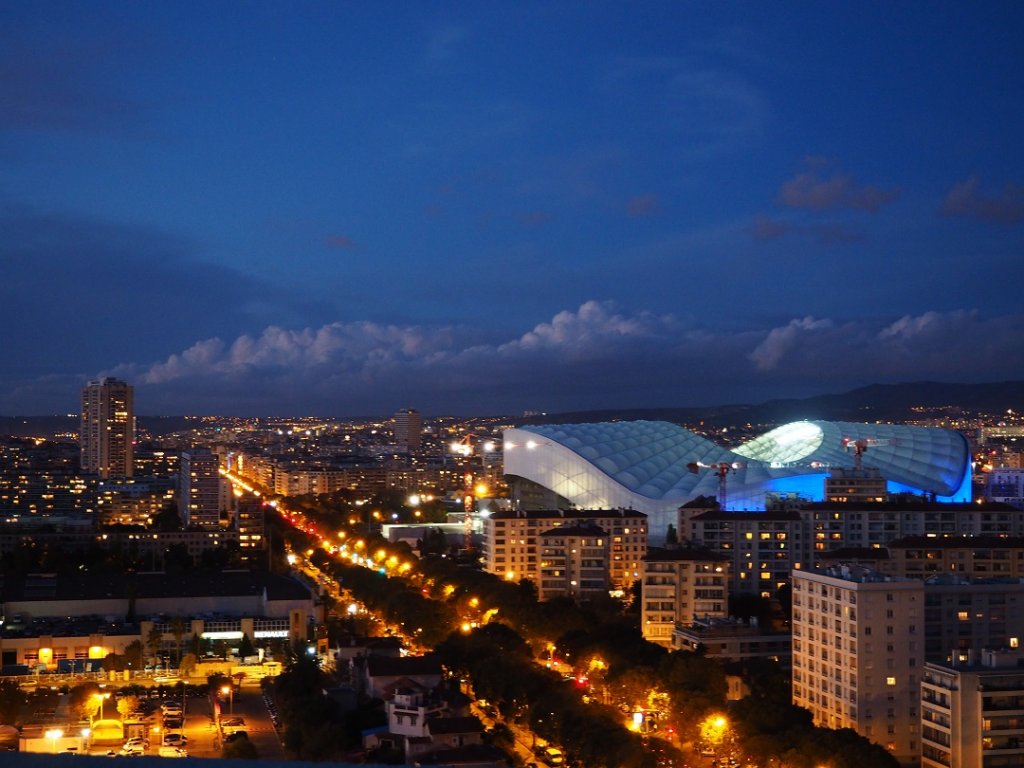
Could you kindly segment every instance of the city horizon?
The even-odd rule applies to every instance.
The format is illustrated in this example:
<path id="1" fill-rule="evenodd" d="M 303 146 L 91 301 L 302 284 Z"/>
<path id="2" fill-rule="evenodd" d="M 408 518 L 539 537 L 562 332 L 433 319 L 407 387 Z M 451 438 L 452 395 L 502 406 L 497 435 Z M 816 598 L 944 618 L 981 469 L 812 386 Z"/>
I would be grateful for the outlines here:
<path id="1" fill-rule="evenodd" d="M 742 408 L 754 409 L 778 403 L 795 403 L 831 398 L 850 398 L 866 390 L 882 389 L 894 392 L 911 387 L 972 387 L 1018 387 L 1024 396 L 1024 379 L 982 382 L 934 381 L 894 382 L 890 384 L 870 383 L 860 387 L 819 392 L 800 397 L 776 397 L 746 401 L 725 401 L 696 404 L 612 405 L 590 408 L 571 408 L 560 410 L 523 409 L 518 411 L 498 410 L 473 412 L 433 411 L 411 403 L 385 411 L 361 413 L 315 413 L 307 412 L 233 413 L 223 412 L 135 413 L 136 418 L 170 419 L 183 418 L 295 419 L 314 418 L 345 420 L 388 420 L 397 412 L 407 407 L 417 411 L 425 418 L 435 419 L 452 418 L 484 418 L 533 419 L 544 416 L 562 417 L 580 414 L 665 412 L 680 411 L 714 411 L 719 409 Z M 0 413 L 0 419 L 62 418 L 77 419 L 82 415 L 76 411 L 63 411 L 28 413 Z M 126 383 L 135 388 L 129 379 Z"/>

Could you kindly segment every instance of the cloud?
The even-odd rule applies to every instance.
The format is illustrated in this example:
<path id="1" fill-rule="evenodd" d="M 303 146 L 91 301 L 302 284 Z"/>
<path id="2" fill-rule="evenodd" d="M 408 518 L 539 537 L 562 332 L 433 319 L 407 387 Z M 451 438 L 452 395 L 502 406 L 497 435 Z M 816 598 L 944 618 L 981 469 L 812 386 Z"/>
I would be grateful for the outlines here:
<path id="1" fill-rule="evenodd" d="M 107 372 L 136 382 L 138 408 L 147 412 L 175 412 L 384 414 L 413 402 L 424 411 L 442 413 L 512 413 L 525 409 L 570 410 L 631 405 L 689 405 L 754 402 L 795 392 L 843 391 L 866 383 L 923 379 L 997 380 L 1024 375 L 1024 352 L 1018 346 L 1024 331 L 1024 315 L 984 318 L 974 311 L 932 312 L 906 317 L 847 320 L 806 316 L 763 329 L 722 330 L 694 327 L 671 315 L 623 311 L 609 302 L 587 301 L 574 310 L 564 310 L 510 340 L 481 340 L 477 329 L 459 326 L 392 325 L 367 322 L 331 323 L 315 328 L 293 329 L 271 326 L 256 335 L 243 334 L 231 340 L 210 337 L 147 367 L 127 363 Z"/>
<path id="2" fill-rule="evenodd" d="M 1005 225 L 1017 224 L 1024 220 L 1024 187 L 1010 182 L 1006 184 L 998 197 L 987 196 L 980 191 L 980 179 L 973 175 L 965 181 L 955 184 L 947 194 L 942 211 L 945 216 L 962 216 Z"/>
<path id="3" fill-rule="evenodd" d="M 812 317 L 806 317 L 802 319 L 795 319 L 785 326 L 771 329 L 764 340 L 748 355 L 760 370 L 770 370 L 777 367 L 780 361 L 792 350 L 797 346 L 802 338 L 832 328 L 832 323 L 828 320 L 817 320 Z"/>
<path id="4" fill-rule="evenodd" d="M 842 208 L 856 209 L 876 213 L 885 205 L 898 199 L 901 193 L 898 188 L 885 189 L 870 185 L 859 186 L 851 175 L 839 175 L 823 176 L 816 168 L 799 174 L 782 185 L 778 198 L 779 203 L 788 207 L 821 211 Z"/>
<path id="5" fill-rule="evenodd" d="M 625 208 L 627 216 L 634 218 L 650 216 L 660 213 L 661 209 L 660 199 L 657 195 L 651 194 L 647 194 L 634 197 L 627 202 Z"/>

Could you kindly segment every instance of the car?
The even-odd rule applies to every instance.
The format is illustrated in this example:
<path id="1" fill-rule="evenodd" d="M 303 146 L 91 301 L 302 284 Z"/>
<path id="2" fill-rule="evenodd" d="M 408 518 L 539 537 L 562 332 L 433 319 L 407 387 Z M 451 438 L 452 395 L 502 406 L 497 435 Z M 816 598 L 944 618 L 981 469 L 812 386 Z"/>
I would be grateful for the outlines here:
<path id="1" fill-rule="evenodd" d="M 187 737 L 179 733 L 165 733 L 162 742 L 163 746 L 168 746 L 181 747 L 187 745 Z"/>
<path id="2" fill-rule="evenodd" d="M 160 757 L 181 758 L 187 757 L 187 751 L 181 748 L 172 746 L 162 746 L 158 753 Z"/>
<path id="3" fill-rule="evenodd" d="M 241 740 L 248 740 L 247 731 L 235 731 L 228 734 L 224 737 L 224 744 L 228 743 Z"/>
<path id="4" fill-rule="evenodd" d="M 545 749 L 542 759 L 550 766 L 561 766 L 565 763 L 564 758 L 560 750 L 552 747 L 549 747 Z"/>
<path id="5" fill-rule="evenodd" d="M 140 741 L 139 743 L 126 743 L 117 754 L 123 756 L 144 755 L 145 749 L 143 745 Z"/>

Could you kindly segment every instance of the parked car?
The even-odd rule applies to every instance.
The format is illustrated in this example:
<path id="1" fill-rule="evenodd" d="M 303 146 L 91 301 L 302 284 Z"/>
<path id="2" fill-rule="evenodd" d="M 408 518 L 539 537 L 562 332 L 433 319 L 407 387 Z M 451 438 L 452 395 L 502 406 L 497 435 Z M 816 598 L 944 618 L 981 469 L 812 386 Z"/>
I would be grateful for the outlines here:
<path id="1" fill-rule="evenodd" d="M 184 747 L 187 743 L 187 737 L 179 733 L 165 733 L 162 742 L 163 746 Z"/>

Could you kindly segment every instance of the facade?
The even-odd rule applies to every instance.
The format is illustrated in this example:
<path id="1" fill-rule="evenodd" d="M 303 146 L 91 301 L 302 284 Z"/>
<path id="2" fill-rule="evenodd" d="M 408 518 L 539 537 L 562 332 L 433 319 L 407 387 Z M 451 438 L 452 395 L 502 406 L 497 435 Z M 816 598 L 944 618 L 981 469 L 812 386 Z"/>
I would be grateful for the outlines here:
<path id="1" fill-rule="evenodd" d="M 538 537 L 541 555 L 539 600 L 547 600 L 561 596 L 568 596 L 582 600 L 593 599 L 607 594 L 609 590 L 609 571 L 608 554 L 610 546 L 608 533 L 594 523 L 584 523 L 560 526 L 541 533 Z"/>
<path id="2" fill-rule="evenodd" d="M 545 510 L 541 511 L 499 511 L 483 518 L 485 570 L 512 581 L 527 579 L 535 583 L 540 591 L 542 533 L 558 527 L 590 523 L 604 530 L 608 536 L 608 579 L 611 590 L 625 593 L 640 576 L 641 560 L 647 550 L 647 516 L 632 510 Z"/>
<path id="3" fill-rule="evenodd" d="M 1019 509 L 1024 509 L 1024 469 L 1012 467 L 1000 467 L 992 470 L 986 475 L 987 483 L 986 495 L 990 500 L 1005 503 Z"/>
<path id="4" fill-rule="evenodd" d="M 264 503 L 259 498 L 247 497 L 238 501 L 234 517 L 234 527 L 238 537 L 238 542 L 243 561 L 251 561 L 262 557 L 262 552 L 266 548 L 265 531 L 265 514 Z"/>
<path id="5" fill-rule="evenodd" d="M 770 659 L 787 668 L 791 663 L 791 634 L 787 631 L 781 632 L 759 627 L 755 618 L 749 623 L 730 618 L 714 618 L 708 617 L 695 620 L 691 623 L 676 623 L 671 636 L 672 650 L 703 651 L 707 657 L 724 661 L 744 661 L 752 659 Z"/>
<path id="6" fill-rule="evenodd" d="M 730 558 L 730 589 L 732 593 L 751 593 L 770 598 L 780 587 L 789 583 L 791 571 L 808 567 L 810 559 L 809 541 L 806 534 L 806 522 L 799 512 L 781 510 L 761 512 L 700 512 L 686 522 L 681 520 L 679 529 L 688 531 L 688 538 L 696 544 Z"/>
<path id="7" fill-rule="evenodd" d="M 699 496 L 718 496 L 720 488 L 717 468 L 727 464 L 727 510 L 764 509 L 769 494 L 794 494 L 808 500 L 822 500 L 829 469 L 854 466 L 858 459 L 847 450 L 850 445 L 871 444 L 867 458 L 886 480 L 887 493 L 913 492 L 933 496 L 939 501 L 971 501 L 970 449 L 966 438 L 957 431 L 936 428 L 842 422 L 806 421 L 784 425 L 731 450 L 668 422 L 637 421 L 608 423 L 529 426 L 504 431 L 504 461 L 514 502 L 524 509 L 537 502 L 563 504 L 580 508 L 631 508 L 648 514 L 654 543 L 662 541 L 668 525 L 674 523 L 678 507 Z"/>
<path id="8" fill-rule="evenodd" d="M 921 581 L 886 577 L 864 568 L 843 566 L 826 570 L 793 571 L 792 645 L 792 702 L 811 711 L 815 725 L 836 729 L 849 728 L 887 749 L 903 764 L 916 766 L 920 753 L 920 678 L 924 664 L 924 585 Z"/>
<path id="9" fill-rule="evenodd" d="M 0 629 L 0 656 L 5 664 L 44 665 L 48 670 L 66 660 L 100 660 L 110 653 L 121 653 L 133 640 L 148 643 L 154 628 L 165 646 L 177 645 L 179 633 L 186 638 L 194 634 L 210 639 L 237 640 L 246 632 L 255 641 L 276 638 L 305 641 L 314 607 L 313 593 L 293 579 L 264 572 L 225 572 L 217 573 L 185 573 L 170 581 L 164 573 L 138 573 L 127 576 L 81 575 L 73 579 L 51 575 L 34 575 L 4 580 L 2 610 L 8 618 Z M 124 616 L 147 617 L 136 621 L 125 621 Z"/>
<path id="10" fill-rule="evenodd" d="M 423 419 L 421 414 L 413 409 L 404 409 L 396 413 L 393 418 L 395 443 L 407 451 L 418 450 L 422 444 L 422 437 Z"/>
<path id="11" fill-rule="evenodd" d="M 880 470 L 872 467 L 866 468 L 847 468 L 837 467 L 832 470 L 825 480 L 825 499 L 830 502 L 886 502 L 888 493 L 886 480 L 881 474 Z"/>
<path id="12" fill-rule="evenodd" d="M 221 499 L 221 481 L 219 471 L 219 457 L 208 448 L 194 447 L 180 454 L 180 482 L 179 511 L 183 524 L 187 527 L 214 528 L 220 526 Z"/>
<path id="13" fill-rule="evenodd" d="M 1024 512 L 1005 504 L 988 502 L 977 503 L 937 502 L 917 496 L 897 496 L 884 503 L 855 501 L 845 502 L 819 502 L 803 505 L 801 512 L 808 520 L 812 530 L 813 546 L 816 553 L 847 547 L 859 548 L 884 547 L 896 539 L 913 536 L 1024 536 Z"/>
<path id="14" fill-rule="evenodd" d="M 728 615 L 729 557 L 693 547 L 649 549 L 641 563 L 641 629 L 645 639 L 668 648 L 673 648 L 673 632 L 677 622 L 687 623 L 698 618 L 723 618 Z"/>
<path id="15" fill-rule="evenodd" d="M 931 576 L 925 583 L 925 607 L 924 612 L 925 654 L 928 661 L 941 661 L 968 652 L 980 653 L 984 648 L 1019 647 L 1024 635 L 1024 580 L 1009 578 L 973 578 L 955 574 Z"/>
<path id="16" fill-rule="evenodd" d="M 923 572 L 962 571 L 973 562 L 974 555 L 962 550 L 975 549 L 981 570 L 977 575 L 1009 575 L 1024 570 L 1024 560 L 1013 564 L 1012 542 L 1024 540 L 1024 512 L 1000 503 L 939 503 L 916 497 L 899 497 L 889 502 L 816 502 L 762 512 L 723 512 L 700 505 L 686 505 L 678 511 L 678 529 L 684 538 L 731 557 L 732 591 L 769 593 L 788 580 L 788 570 L 835 562 L 839 551 L 841 560 L 878 561 L 877 568 L 887 574 L 923 577 Z M 890 547 L 888 558 L 928 558 L 917 563 L 920 572 L 914 573 L 914 562 L 899 563 L 887 562 L 885 550 Z M 904 556 L 897 542 L 915 542 Z"/>
<path id="17" fill-rule="evenodd" d="M 174 503 L 174 482 L 169 478 L 120 478 L 100 481 L 97 489 L 96 508 L 97 523 L 101 526 L 115 525 L 148 526 L 157 515 L 170 504 Z"/>
<path id="18" fill-rule="evenodd" d="M 81 395 L 80 433 L 81 471 L 87 474 L 97 474 L 100 478 L 117 477 L 131 477 L 133 473 L 133 445 L 135 433 L 135 422 L 133 396 L 133 387 L 125 382 L 109 377 L 89 382 L 83 389 Z"/>
<path id="19" fill-rule="evenodd" d="M 1024 765 L 1024 731 L 1021 720 L 1021 711 L 1024 707 L 1024 661 L 1019 650 L 989 651 L 943 664 L 926 663 L 921 688 L 921 706 L 922 768 L 1005 768 Z"/>
<path id="20" fill-rule="evenodd" d="M 887 548 L 889 562 L 884 567 L 893 574 L 907 577 L 924 579 L 946 573 L 978 578 L 1001 577 L 1024 579 L 1024 537 L 972 536 L 950 536 L 944 537 L 915 536 L 899 539 L 890 543 Z"/>

